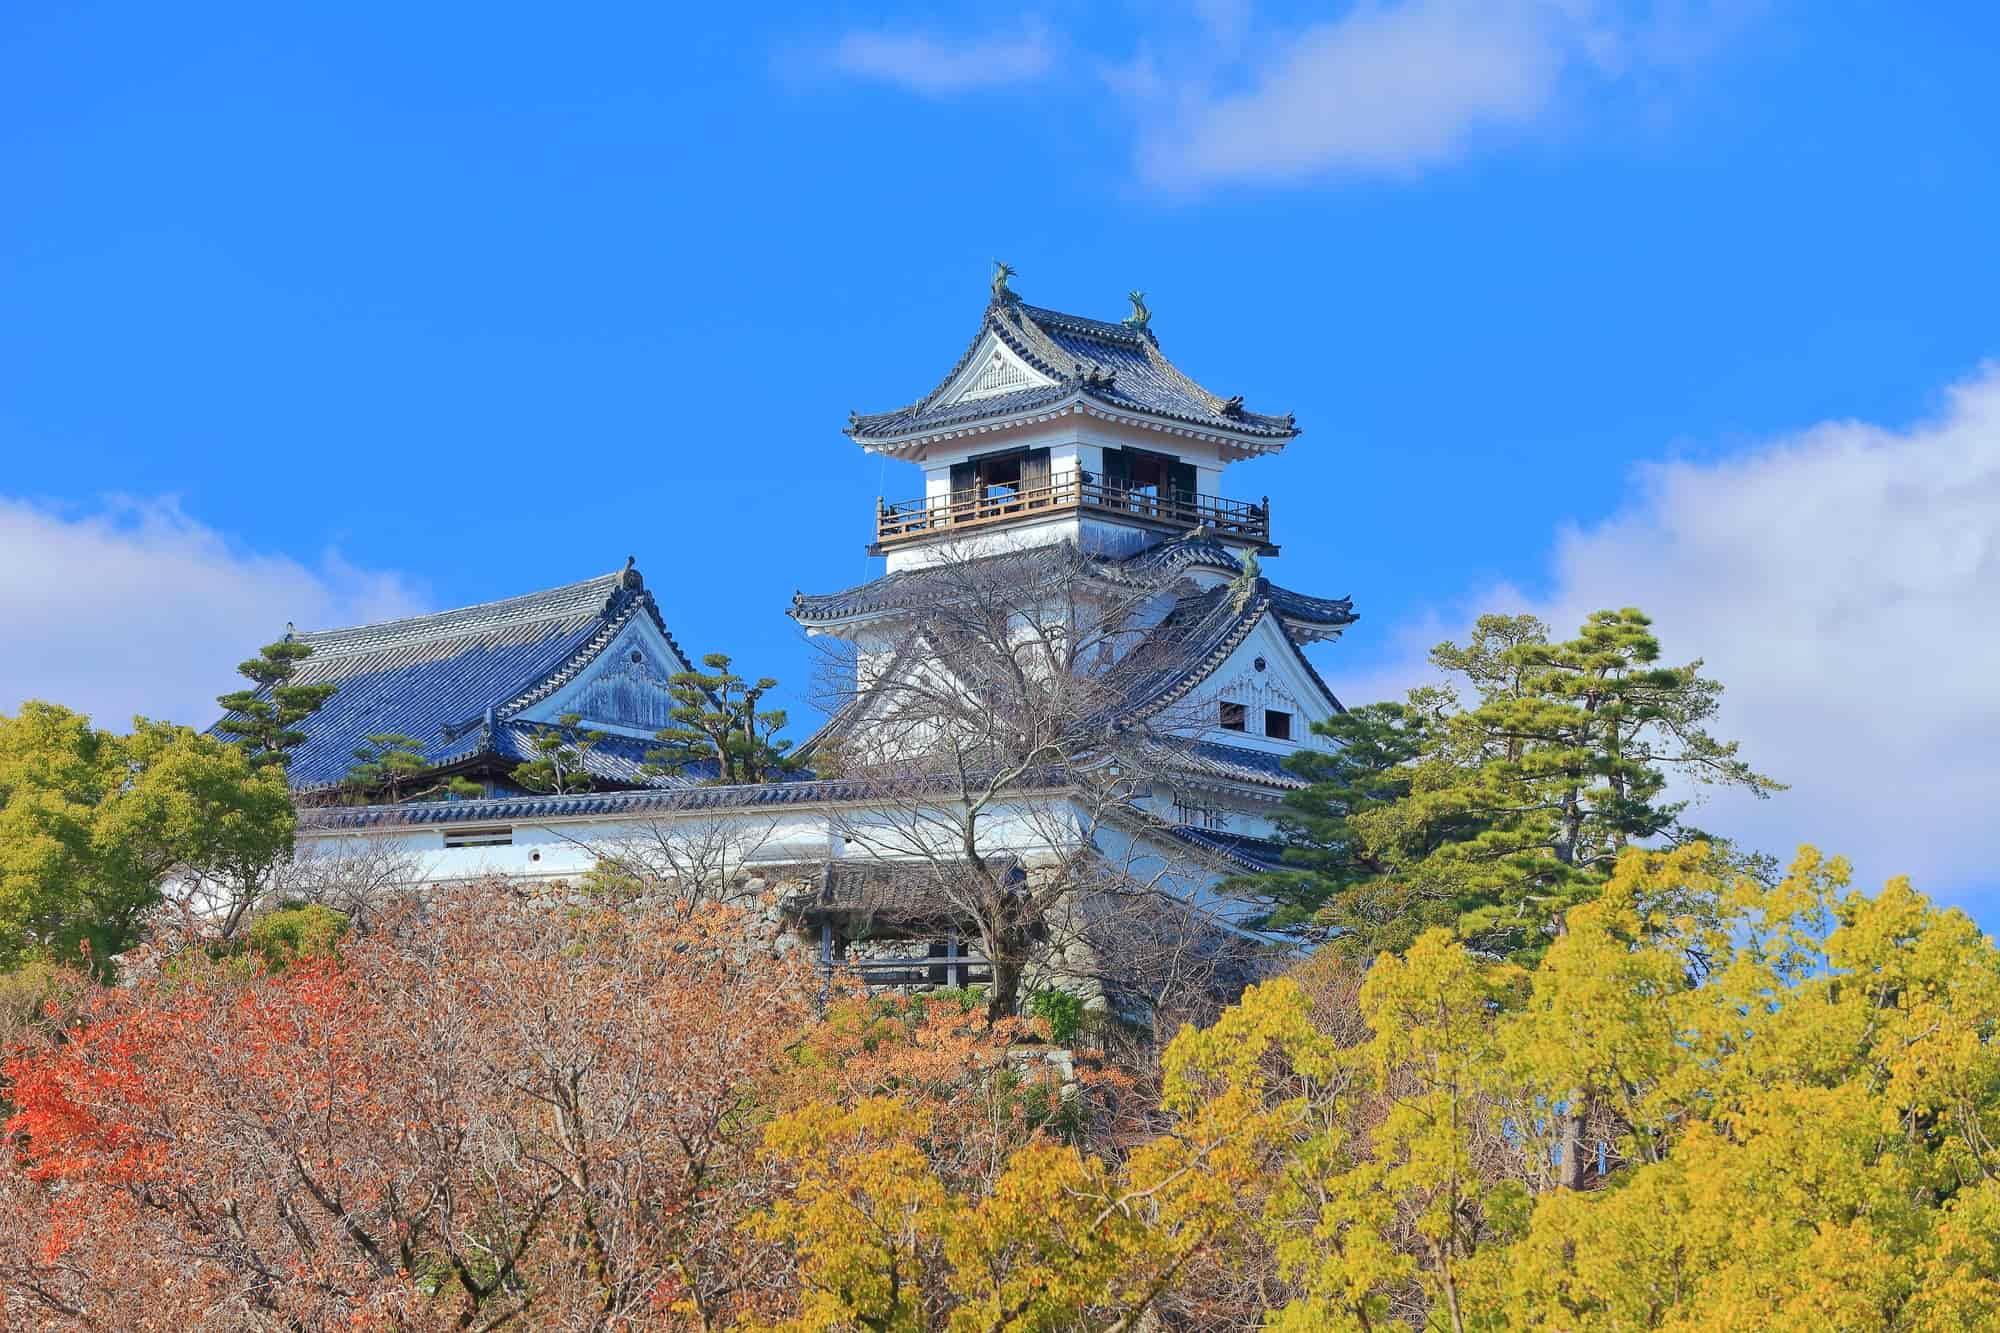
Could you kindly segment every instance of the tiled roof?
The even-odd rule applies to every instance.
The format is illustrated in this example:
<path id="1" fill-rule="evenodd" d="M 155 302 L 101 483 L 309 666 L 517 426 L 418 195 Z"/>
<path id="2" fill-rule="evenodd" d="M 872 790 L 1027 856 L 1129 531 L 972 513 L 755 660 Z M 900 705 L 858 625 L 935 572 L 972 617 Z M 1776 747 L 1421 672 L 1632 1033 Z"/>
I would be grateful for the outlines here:
<path id="1" fill-rule="evenodd" d="M 1126 661 L 1129 683 L 1114 710 L 1091 722 L 1118 725 L 1154 718 L 1196 690 L 1256 628 L 1267 612 L 1289 619 L 1336 627 L 1354 622 L 1350 599 L 1317 599 L 1279 587 L 1260 577 L 1248 589 L 1234 581 L 1188 592 L 1189 582 L 1161 584 L 1179 595 L 1173 607 Z M 790 614 L 805 625 L 900 609 L 934 593 L 922 570 L 905 570 L 838 593 L 815 596 L 796 594 Z M 1212 543 L 1198 538 L 1183 538 L 1123 560 L 1103 559 L 1097 565 L 1106 579 L 1157 577 L 1195 563 L 1221 567 Z M 802 754 L 836 736 L 859 715 L 858 701 L 837 713 L 801 747 Z M 1337 698 L 1289 633 L 1283 636 L 1310 679 L 1339 707 Z M 988 559 L 1019 560 L 1025 553 L 1009 553 Z"/>
<path id="2" fill-rule="evenodd" d="M 787 806 L 932 799 L 954 805 L 959 788 L 950 775 L 927 777 L 918 775 L 886 788 L 881 780 L 796 778 L 757 784 L 705 785 L 686 783 L 651 789 L 418 801 L 368 806 L 316 806 L 300 810 L 301 829 L 329 830 L 481 823 L 512 823 L 607 816 L 646 818 L 663 813 L 725 811 Z M 1022 774 L 1012 787 L 1017 792 L 1060 791 L 1069 779 L 1054 767 Z"/>
<path id="3" fill-rule="evenodd" d="M 299 683 L 334 683 L 337 691 L 301 727 L 307 738 L 293 753 L 287 777 L 296 790 L 322 789 L 340 783 L 355 763 L 354 753 L 371 734 L 398 733 L 424 742 L 424 757 L 435 766 L 457 764 L 506 742 L 504 731 L 490 727 L 582 669 L 636 615 L 649 615 L 666 635 L 658 608 L 631 566 L 623 570 L 540 592 L 429 615 L 297 635 L 315 651 L 299 665 Z"/>
<path id="4" fill-rule="evenodd" d="M 390 805 L 312 808 L 300 812 L 301 829 L 309 831 L 436 826 L 469 823 L 529 823 L 533 821 L 611 816 L 643 817 L 689 811 L 721 811 L 830 802 L 853 802 L 880 793 L 877 786 L 853 781 L 809 780 L 729 786 L 683 786 L 659 789 L 415 802 Z"/>
<path id="5" fill-rule="evenodd" d="M 581 624 L 600 616 L 610 598 L 625 586 L 629 576 L 622 570 L 563 586 L 451 610 L 358 626 L 314 631 L 295 636 L 313 647 L 316 663 L 338 655 L 380 652 L 459 640 L 472 635 L 492 633 L 523 626 L 539 626 L 554 621 Z"/>
<path id="6" fill-rule="evenodd" d="M 1354 622 L 1359 618 L 1351 611 L 1352 603 L 1351 598 L 1317 598 L 1265 582 L 1264 585 L 1271 599 L 1272 609 L 1282 617 L 1327 626 L 1343 626 Z"/>
<path id="7" fill-rule="evenodd" d="M 954 368 L 935 389 L 914 404 L 891 412 L 853 416 L 846 433 L 861 443 L 874 443 L 921 435 L 978 420 L 1002 419 L 1078 398 L 1109 408 L 1163 418 L 1201 428 L 1280 443 L 1298 434 L 1293 418 L 1245 411 L 1239 398 L 1227 398 L 1198 385 L 1165 358 L 1152 332 L 1012 301 L 995 301 L 988 306 L 979 329 Z M 989 332 L 1053 383 L 953 404 L 940 402 Z"/>
<path id="8" fill-rule="evenodd" d="M 647 754 L 662 748 L 658 739 L 629 737 L 621 734 L 600 732 L 595 744 L 581 752 L 583 768 L 595 781 L 623 786 L 682 787 L 713 777 L 719 766 L 712 760 L 672 775 L 646 773 Z M 500 723 L 485 751 L 516 763 L 534 758 L 532 738 L 542 724 L 515 722 Z"/>
<path id="9" fill-rule="evenodd" d="M 1171 835 L 1188 844 L 1210 852 L 1252 874 L 1280 869 L 1283 865 L 1283 844 L 1274 840 L 1183 825 L 1171 826 Z"/>
<path id="10" fill-rule="evenodd" d="M 1137 575 L 1171 575 L 1193 567 L 1213 569 L 1233 576 L 1242 573 L 1241 559 L 1225 544 L 1209 536 L 1186 536 L 1152 545 L 1123 562 L 1123 569 Z"/>
<path id="11" fill-rule="evenodd" d="M 1285 768 L 1286 754 L 1233 746 L 1213 741 L 1194 741 L 1158 746 L 1158 757 L 1163 766 L 1173 767 L 1196 777 L 1300 790 L 1311 784 Z"/>
<path id="12" fill-rule="evenodd" d="M 784 911 L 798 919 L 814 922 L 828 920 L 844 923 L 849 934 L 865 934 L 871 926 L 910 928 L 946 925 L 961 921 L 967 914 L 955 906 L 945 885 L 951 880 L 967 881 L 974 874 L 964 861 L 920 861 L 896 862 L 859 858 L 826 861 L 815 889 L 794 895 L 785 902 Z M 1012 856 L 990 860 L 988 868 L 1004 882 L 1020 884 L 1026 875 Z"/>
<path id="13" fill-rule="evenodd" d="M 789 614 L 802 623 L 824 623 L 876 612 L 896 610 L 930 583 L 921 569 L 895 571 L 864 584 L 827 594 L 796 593 Z M 1167 578 L 1188 568 L 1204 567 L 1232 575 L 1242 574 L 1242 562 L 1225 545 L 1208 537 L 1181 537 L 1164 541 L 1123 559 L 1103 558 L 1097 562 L 1107 577 Z M 1343 626 L 1355 622 L 1351 598 L 1329 599 L 1315 598 L 1265 582 L 1259 584 L 1280 616 L 1331 626 Z M 986 558 L 992 560 L 1020 559 L 1018 552 Z"/>

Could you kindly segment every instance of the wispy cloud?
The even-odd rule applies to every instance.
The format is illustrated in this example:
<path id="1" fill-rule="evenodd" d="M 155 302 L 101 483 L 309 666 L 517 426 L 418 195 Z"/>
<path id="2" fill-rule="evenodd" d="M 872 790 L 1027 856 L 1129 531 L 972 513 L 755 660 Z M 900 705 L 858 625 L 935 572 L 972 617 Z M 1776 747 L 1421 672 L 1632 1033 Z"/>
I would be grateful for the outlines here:
<path id="1" fill-rule="evenodd" d="M 1044 24 L 1027 18 L 1013 31 L 970 36 L 948 36 L 928 32 L 889 30 L 851 32 L 839 38 L 827 55 L 834 70 L 852 77 L 896 85 L 919 94 L 935 97 L 1035 80 L 1049 71 L 1055 62 L 1055 50 Z"/>
<path id="2" fill-rule="evenodd" d="M 1151 185 L 1186 190 L 1231 181 L 1289 181 L 1326 172 L 1407 172 L 1455 157 L 1483 129 L 1528 124 L 1544 113 L 1567 66 L 1582 56 L 1590 22 L 1565 6 L 1531 3 L 1460 3 L 1456 0 L 1413 0 L 1393 5 L 1362 4 L 1336 20 L 1273 37 L 1268 47 L 1275 55 L 1234 91 L 1213 91 L 1178 77 L 1165 82 L 1178 102 L 1142 119 L 1148 127 L 1138 146 L 1140 175 Z"/>
<path id="3" fill-rule="evenodd" d="M 1468 600 L 1471 609 L 1535 611 L 1564 632 L 1597 608 L 1637 605 L 1653 616 L 1667 652 L 1677 660 L 1698 656 L 1725 686 L 1723 733 L 1741 740 L 1745 758 L 1792 788 L 1766 802 L 1721 795 L 1696 815 L 1703 826 L 1781 854 L 1802 840 L 1850 854 L 1867 880 L 1907 871 L 1930 889 L 2000 914 L 2000 855 L 2000 820 L 1993 819 L 1994 755 L 2000 752 L 2000 592 L 2000 364 L 1954 387 L 1937 418 L 1900 431 L 1858 421 L 1823 423 L 1718 463 L 1660 463 L 1641 470 L 1639 502 L 1610 521 L 1559 534 L 1554 547 L 1554 591 L 1540 600 L 1493 588 Z M 1416 652 L 1402 666 L 1347 692 L 1360 701 L 1427 674 Z M 1423 643 L 1463 629 L 1433 619 L 1421 626 Z"/>
<path id="4" fill-rule="evenodd" d="M 90 714 L 102 725 L 123 727 L 135 713 L 203 726 L 215 717 L 214 696 L 234 685 L 233 665 L 281 634 L 288 619 L 304 630 L 366 621 L 423 610 L 418 592 L 399 574 L 355 568 L 330 551 L 312 567 L 286 557 L 245 551 L 189 516 L 172 499 L 114 500 L 86 512 L 61 510 L 0 496 L 0 610 L 10 641 L 0 660 L 0 711 L 11 712 L 25 698 L 43 698 Z"/>
<path id="5" fill-rule="evenodd" d="M 1448 164 L 1484 147 L 1574 120 L 1591 90 L 1693 70 L 1760 0 L 1682 0 L 1661 6 L 1634 0 L 1360 0 L 1312 23 L 1272 17 L 1252 0 L 1183 0 L 1144 8 L 1118 31 L 1086 31 L 1079 16 L 1063 41 L 1038 21 L 974 33 L 898 28 L 852 31 L 817 53 L 820 67 L 934 98 L 1041 81 L 1057 96 L 1114 93 L 1128 111 L 1134 168 L 1142 184 L 1164 193 L 1188 193 L 1234 183 L 1285 185 L 1338 176 L 1407 176 Z"/>

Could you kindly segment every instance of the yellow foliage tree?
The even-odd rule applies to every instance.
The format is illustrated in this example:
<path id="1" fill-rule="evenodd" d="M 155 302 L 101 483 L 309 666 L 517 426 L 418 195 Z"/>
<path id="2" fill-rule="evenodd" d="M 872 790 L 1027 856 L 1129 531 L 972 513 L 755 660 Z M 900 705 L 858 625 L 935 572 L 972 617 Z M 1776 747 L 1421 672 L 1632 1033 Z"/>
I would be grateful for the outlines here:
<path id="1" fill-rule="evenodd" d="M 1588 1330 L 1883 1329 L 1915 1333 L 2000 1326 L 2000 952 L 1963 914 L 1933 906 L 1899 879 L 1872 897 L 1851 891 L 1847 866 L 1806 848 L 1779 883 L 1757 883 L 1699 845 L 1667 852 L 1629 851 L 1595 899 L 1577 906 L 1531 972 L 1475 953 L 1441 929 L 1375 961 L 1358 987 L 1354 1022 L 1331 1021 L 1292 977 L 1260 984 L 1207 1029 L 1183 1029 L 1163 1056 L 1160 1132 L 1119 1154 L 1094 1155 L 1032 1128 L 979 1171 L 960 1149 L 962 1090 L 1005 1075 L 933 1036 L 910 1041 L 911 1076 L 796 1107 L 770 1125 L 766 1145 L 789 1174 L 781 1198 L 751 1225 L 793 1258 L 804 1296 L 790 1329 L 1125 1330 L 1184 1295 L 1192 1274 L 1242 1265 L 1260 1272 L 1257 1306 L 1227 1312 L 1281 1330 Z"/>

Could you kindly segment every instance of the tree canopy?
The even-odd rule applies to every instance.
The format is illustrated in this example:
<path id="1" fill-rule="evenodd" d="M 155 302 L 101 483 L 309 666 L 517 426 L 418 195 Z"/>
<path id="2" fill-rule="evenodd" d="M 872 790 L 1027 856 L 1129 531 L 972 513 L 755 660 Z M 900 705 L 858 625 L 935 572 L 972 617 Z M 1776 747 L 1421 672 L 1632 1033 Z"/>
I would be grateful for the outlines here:
<path id="1" fill-rule="evenodd" d="M 245 750 L 172 724 L 136 719 L 131 734 L 119 735 L 92 727 L 86 717 L 55 705 L 30 701 L 13 717 L 0 716 L 0 969 L 34 958 L 74 962 L 87 956 L 100 971 L 140 940 L 147 913 L 160 901 L 162 883 L 170 874 L 248 884 L 291 848 L 295 818 L 278 763 L 256 760 Z"/>
<path id="2" fill-rule="evenodd" d="M 286 767 L 291 750 L 307 738 L 297 725 L 316 711 L 337 691 L 333 683 L 306 684 L 294 682 L 299 664 L 312 655 L 312 646 L 289 636 L 264 646 L 257 657 L 239 663 L 238 673 L 252 683 L 246 688 L 217 697 L 217 701 L 228 713 L 214 728 L 219 734 L 232 738 L 258 766 Z"/>
<path id="3" fill-rule="evenodd" d="M 583 726 L 581 714 L 565 713 L 559 717 L 556 725 L 538 725 L 529 730 L 526 745 L 531 757 L 512 768 L 512 778 L 531 791 L 553 794 L 565 794 L 590 790 L 595 781 L 586 764 L 587 755 L 602 741 L 602 733 Z"/>
<path id="4" fill-rule="evenodd" d="M 327 919 L 271 919 L 268 969 L 194 960 L 128 987 L 37 986 L 63 996 L 44 1038 L 18 1046 L 3 1070 L 16 1151 L 0 1163 L 0 1261 L 0 1305 L 37 1327 L 129 1326 L 215 1316 L 254 1328 L 384 1320 L 412 1328 L 520 1322 L 663 1324 L 742 1329 L 1030 1330 L 1243 1327 L 1340 1331 L 1864 1328 L 1916 1333 L 1986 1327 L 2000 1319 L 2000 952 L 1963 914 L 1934 906 L 1899 879 L 1872 896 L 1851 890 L 1845 865 L 1805 848 L 1782 879 L 1754 880 L 1701 845 L 1627 852 L 1532 967 L 1490 958 L 1438 928 L 1361 972 L 1326 954 L 1168 1042 L 1146 1082 L 1103 1066 L 1054 1082 L 1023 1020 L 986 1021 L 972 996 L 817 998 L 803 957 L 743 948 L 744 920 L 716 906 L 684 917 L 546 903 L 490 885 L 459 890 L 359 938 Z M 1588 1101 L 1582 1141 L 1564 1130 L 1578 1094 Z"/>
<path id="5" fill-rule="evenodd" d="M 796 762 L 788 757 L 791 741 L 778 737 L 788 721 L 785 711 L 761 708 L 761 701 L 779 682 L 767 676 L 751 681 L 735 672 L 730 656 L 714 652 L 702 658 L 703 670 L 680 671 L 669 678 L 668 689 L 674 703 L 670 711 L 671 723 L 656 734 L 661 746 L 647 753 L 648 766 L 657 774 L 680 775 L 713 763 L 711 781 L 722 786 L 770 781 L 795 769 Z"/>
<path id="6" fill-rule="evenodd" d="M 436 796 L 476 797 L 484 793 L 480 784 L 466 778 L 438 774 L 426 756 L 424 743 L 418 738 L 398 733 L 377 733 L 366 736 L 364 744 L 353 751 L 354 762 L 345 779 L 348 788 L 357 798 L 393 803 Z"/>

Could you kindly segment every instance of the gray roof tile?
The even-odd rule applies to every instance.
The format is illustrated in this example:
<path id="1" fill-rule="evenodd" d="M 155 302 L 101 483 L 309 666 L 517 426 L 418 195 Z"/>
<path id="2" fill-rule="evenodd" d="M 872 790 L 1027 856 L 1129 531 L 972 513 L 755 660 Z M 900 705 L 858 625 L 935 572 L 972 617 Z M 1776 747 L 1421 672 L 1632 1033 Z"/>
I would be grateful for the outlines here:
<path id="1" fill-rule="evenodd" d="M 333 683 L 337 688 L 326 704 L 300 726 L 307 739 L 294 750 L 287 776 L 295 790 L 323 790 L 343 782 L 368 735 L 404 734 L 424 743 L 424 758 L 439 767 L 461 763 L 506 742 L 487 727 L 489 709 L 500 722 L 580 671 L 636 615 L 648 615 L 673 643 L 652 597 L 629 564 L 626 569 L 553 589 L 423 616 L 297 635 L 315 651 L 298 668 L 299 683 Z"/>
<path id="2" fill-rule="evenodd" d="M 922 435 L 979 420 L 1000 419 L 1079 397 L 1112 409 L 1154 416 L 1211 430 L 1282 443 L 1298 433 L 1293 417 L 1245 411 L 1239 398 L 1226 398 L 1199 385 L 1166 359 L 1153 333 L 1013 301 L 995 301 L 987 307 L 980 328 L 955 366 L 931 392 L 914 404 L 888 412 L 853 416 L 846 433 L 864 444 Z M 1032 367 L 1054 379 L 1056 383 L 951 405 L 939 402 L 989 331 Z"/>

